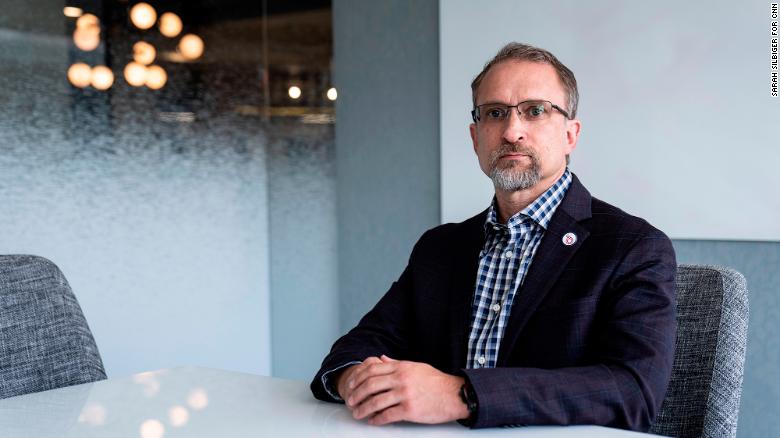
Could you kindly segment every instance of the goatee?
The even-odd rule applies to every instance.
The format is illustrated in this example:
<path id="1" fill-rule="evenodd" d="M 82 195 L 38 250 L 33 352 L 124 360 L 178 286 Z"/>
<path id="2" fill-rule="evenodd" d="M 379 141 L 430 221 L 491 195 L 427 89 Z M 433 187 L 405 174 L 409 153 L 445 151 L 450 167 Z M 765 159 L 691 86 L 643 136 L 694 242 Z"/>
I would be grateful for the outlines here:
<path id="1" fill-rule="evenodd" d="M 539 182 L 541 171 L 538 158 L 532 150 L 518 145 L 505 144 L 491 154 L 491 166 L 490 177 L 496 188 L 506 191 L 515 191 L 524 190 L 534 186 Z M 519 153 L 527 156 L 531 161 L 530 166 L 526 168 L 522 168 L 522 164 L 517 160 L 506 159 L 504 163 L 501 162 L 501 157 L 511 153 Z"/>

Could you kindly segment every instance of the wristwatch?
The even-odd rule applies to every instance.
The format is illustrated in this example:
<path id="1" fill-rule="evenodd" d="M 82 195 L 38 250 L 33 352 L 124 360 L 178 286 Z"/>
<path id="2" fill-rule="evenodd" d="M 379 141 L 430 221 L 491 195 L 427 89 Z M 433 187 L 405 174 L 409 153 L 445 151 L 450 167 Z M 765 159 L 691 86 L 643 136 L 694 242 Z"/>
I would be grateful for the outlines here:
<path id="1" fill-rule="evenodd" d="M 476 394 L 471 385 L 467 381 L 461 386 L 459 394 L 462 401 L 466 404 L 469 414 L 469 416 L 465 419 L 456 420 L 461 424 L 468 427 L 473 426 L 476 422 L 478 410 L 478 403 Z"/>

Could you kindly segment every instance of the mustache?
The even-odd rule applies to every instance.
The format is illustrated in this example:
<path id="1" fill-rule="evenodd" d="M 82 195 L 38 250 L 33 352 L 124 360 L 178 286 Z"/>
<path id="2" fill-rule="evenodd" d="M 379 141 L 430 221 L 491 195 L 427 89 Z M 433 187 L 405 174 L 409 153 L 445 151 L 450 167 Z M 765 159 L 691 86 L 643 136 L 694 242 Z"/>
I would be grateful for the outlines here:
<path id="1" fill-rule="evenodd" d="M 491 158 L 494 164 L 500 157 L 504 155 L 518 153 L 522 154 L 527 155 L 534 161 L 537 159 L 536 155 L 532 149 L 519 144 L 503 143 L 498 149 L 494 151 Z"/>

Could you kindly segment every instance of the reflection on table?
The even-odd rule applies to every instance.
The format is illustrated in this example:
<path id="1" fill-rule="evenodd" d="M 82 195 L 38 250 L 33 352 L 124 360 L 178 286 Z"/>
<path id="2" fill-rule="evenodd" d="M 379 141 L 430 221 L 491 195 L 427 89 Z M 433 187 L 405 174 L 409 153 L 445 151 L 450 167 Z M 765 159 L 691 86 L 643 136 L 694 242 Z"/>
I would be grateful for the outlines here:
<path id="1" fill-rule="evenodd" d="M 556 427 L 529 427 L 470 430 L 455 423 L 433 426 L 404 423 L 378 427 L 354 420 L 344 406 L 317 401 L 312 398 L 307 383 L 206 368 L 184 367 L 143 373 L 132 376 L 0 400 L 0 435 L 23 438 L 70 437 L 136 437 L 140 438 L 219 437 L 232 438 L 265 436 L 382 437 L 516 436 L 521 437 L 638 437 L 647 435 L 594 426 Z"/>

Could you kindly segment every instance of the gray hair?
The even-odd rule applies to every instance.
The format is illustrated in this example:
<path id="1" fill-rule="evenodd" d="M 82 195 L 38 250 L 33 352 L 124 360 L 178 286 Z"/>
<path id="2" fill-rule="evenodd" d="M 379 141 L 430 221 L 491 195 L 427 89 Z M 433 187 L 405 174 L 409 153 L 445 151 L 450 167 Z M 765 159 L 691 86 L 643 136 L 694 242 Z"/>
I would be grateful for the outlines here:
<path id="1" fill-rule="evenodd" d="M 556 71 L 567 95 L 568 101 L 567 106 L 567 110 L 572 119 L 576 117 L 579 96 L 575 77 L 572 71 L 563 64 L 549 51 L 525 44 L 515 42 L 511 42 L 506 45 L 485 65 L 483 69 L 474 79 L 471 84 L 473 104 L 476 108 L 477 91 L 484 77 L 493 66 L 503 61 L 511 59 L 543 63 L 551 65 Z"/>

